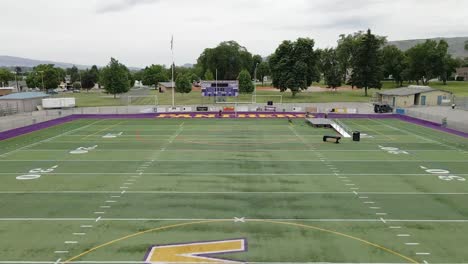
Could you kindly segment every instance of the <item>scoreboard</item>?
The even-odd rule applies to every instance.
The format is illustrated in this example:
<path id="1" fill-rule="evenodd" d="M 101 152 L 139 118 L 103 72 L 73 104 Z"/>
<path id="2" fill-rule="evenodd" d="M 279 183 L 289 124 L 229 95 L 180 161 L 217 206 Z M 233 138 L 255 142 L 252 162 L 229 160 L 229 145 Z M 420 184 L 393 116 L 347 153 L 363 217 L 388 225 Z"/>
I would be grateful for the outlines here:
<path id="1" fill-rule="evenodd" d="M 211 97 L 211 96 L 218 97 L 228 96 L 231 97 L 235 97 L 239 95 L 239 84 L 237 80 L 231 81 L 223 80 L 219 80 L 217 81 L 202 81 L 201 84 L 201 88 L 202 96 L 206 96 Z"/>

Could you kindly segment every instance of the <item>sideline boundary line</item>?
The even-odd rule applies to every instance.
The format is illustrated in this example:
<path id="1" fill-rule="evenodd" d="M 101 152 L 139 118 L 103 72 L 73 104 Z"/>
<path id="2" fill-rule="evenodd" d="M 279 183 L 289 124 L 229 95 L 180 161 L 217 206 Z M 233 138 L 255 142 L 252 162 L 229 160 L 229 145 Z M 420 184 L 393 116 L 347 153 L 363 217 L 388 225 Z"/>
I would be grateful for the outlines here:
<path id="1" fill-rule="evenodd" d="M 127 191 L 126 194 L 312 194 L 332 194 L 355 195 L 355 192 L 315 192 L 299 191 L 295 192 L 291 191 L 227 191 L 139 191 L 135 190 L 133 191 Z M 121 191 L 81 191 L 76 191 L 0 191 L 0 194 L 121 194 Z M 361 194 L 388 195 L 468 195 L 468 192 L 400 192 L 358 192 Z"/>
<path id="2" fill-rule="evenodd" d="M 285 219 L 277 218 L 266 219 L 253 218 L 249 219 L 245 217 L 245 221 L 279 221 L 302 222 L 377 222 L 375 223 L 381 222 L 381 218 L 355 219 L 305 219 L 283 218 Z M 99 221 L 169 221 L 223 221 L 228 222 L 233 220 L 229 218 L 107 218 L 101 217 Z M 385 219 L 385 221 L 390 222 L 399 223 L 397 222 L 406 223 L 468 223 L 468 219 L 449 219 L 445 220 L 437 219 Z M 94 222 L 97 218 L 0 218 L 0 222 L 3 221 L 15 221 L 19 222 L 38 221 L 85 221 Z"/>
<path id="3" fill-rule="evenodd" d="M 0 157 L 4 157 L 12 153 L 16 153 L 15 152 L 24 150 L 30 147 L 32 147 L 52 140 L 59 137 L 64 136 L 79 130 L 86 128 L 104 120 L 98 120 L 82 127 L 77 128 L 72 130 L 67 131 L 61 134 L 50 137 L 43 140 L 38 141 L 19 148 L 13 150 L 2 154 L 0 154 Z"/>

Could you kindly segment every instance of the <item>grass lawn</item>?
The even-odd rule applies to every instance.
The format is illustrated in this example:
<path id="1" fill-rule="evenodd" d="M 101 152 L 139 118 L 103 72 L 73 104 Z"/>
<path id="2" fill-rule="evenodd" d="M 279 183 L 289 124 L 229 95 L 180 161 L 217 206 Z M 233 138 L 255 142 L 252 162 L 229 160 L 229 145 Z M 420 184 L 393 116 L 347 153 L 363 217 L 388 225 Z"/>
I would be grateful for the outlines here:
<path id="1" fill-rule="evenodd" d="M 359 143 L 345 137 L 340 144 L 322 142 L 322 135 L 335 134 L 332 130 L 310 127 L 297 118 L 291 126 L 286 119 L 149 119 L 81 119 L 0 142 L 0 263 L 108 263 L 191 262 L 208 260 L 190 257 L 181 259 L 180 253 L 226 251 L 222 258 L 262 263 L 424 263 L 463 263 L 467 260 L 468 200 L 468 144 L 467 139 L 393 119 L 341 119 L 345 125 L 366 135 Z M 188 251 L 160 245 L 189 243 L 200 241 L 225 241 L 183 246 Z M 153 254 L 145 255 L 153 245 L 159 245 Z M 234 239 L 235 245 L 220 246 Z M 117 135 L 112 138 L 103 138 L 109 133 Z M 235 250 L 241 242 L 244 248 Z"/>
<path id="2" fill-rule="evenodd" d="M 336 92 L 327 91 L 323 92 L 302 92 L 293 97 L 290 92 L 266 91 L 258 90 L 257 102 L 264 103 L 271 100 L 278 104 L 281 99 L 277 96 L 282 95 L 283 103 L 316 103 L 339 102 L 370 102 L 374 93 L 378 91 L 377 89 L 368 89 L 369 96 L 365 98 L 363 89 L 357 89 L 353 90 L 343 90 Z M 171 92 L 161 93 L 151 90 L 148 96 L 139 98 L 134 98 L 132 102 L 118 98 L 114 99 L 111 95 L 106 94 L 100 91 L 95 91 L 76 93 L 61 93 L 55 97 L 76 97 L 76 102 L 78 107 L 109 106 L 134 105 L 154 105 L 156 100 L 161 105 L 172 105 L 172 96 Z M 197 105 L 212 104 L 214 99 L 210 98 L 202 97 L 199 91 L 194 91 L 188 94 L 175 93 L 175 101 L 177 105 Z M 468 82 L 448 82 L 447 86 L 440 82 L 434 82 L 429 85 L 435 88 L 453 92 L 457 96 L 468 96 Z M 252 102 L 252 95 L 241 94 L 238 98 L 228 98 L 228 102 Z M 383 89 L 391 89 L 396 88 L 395 83 L 390 81 L 383 81 Z M 322 83 L 317 85 L 325 87 Z"/>
<path id="3" fill-rule="evenodd" d="M 341 102 L 370 102 L 371 96 L 375 90 L 369 90 L 369 91 L 369 96 L 365 98 L 363 90 L 330 92 L 302 92 L 293 97 L 290 92 L 281 93 L 276 91 L 257 91 L 257 102 L 261 103 L 265 103 L 270 100 L 276 103 L 280 103 L 280 94 L 284 103 L 306 103 Z M 119 98 L 114 99 L 113 97 L 99 91 L 90 91 L 92 92 L 72 93 L 62 93 L 54 97 L 72 97 L 76 98 L 76 103 L 78 107 L 110 106 L 128 105 L 127 100 L 123 100 Z M 149 95 L 144 98 L 136 98 L 129 104 L 136 105 L 154 105 L 156 100 L 162 105 L 172 105 L 172 96 L 171 92 L 161 93 L 152 90 Z M 213 98 L 202 97 L 198 91 L 193 91 L 192 93 L 186 94 L 175 93 L 175 101 L 177 105 L 193 105 L 214 104 Z M 252 102 L 252 95 L 242 94 L 237 98 L 228 98 L 228 102 Z"/>

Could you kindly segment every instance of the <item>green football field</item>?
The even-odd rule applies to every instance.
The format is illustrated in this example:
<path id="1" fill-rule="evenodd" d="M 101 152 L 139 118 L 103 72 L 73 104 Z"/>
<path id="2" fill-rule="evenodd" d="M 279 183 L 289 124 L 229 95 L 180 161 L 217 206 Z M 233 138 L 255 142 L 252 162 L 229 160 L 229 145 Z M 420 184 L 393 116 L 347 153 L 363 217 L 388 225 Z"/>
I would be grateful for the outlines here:
<path id="1" fill-rule="evenodd" d="M 345 138 L 338 144 L 322 142 L 322 135 L 336 134 L 332 130 L 307 126 L 302 119 L 295 119 L 293 126 L 283 119 L 81 119 L 0 142 L 0 263 L 86 263 L 213 262 L 225 260 L 257 263 L 467 263 L 468 254 L 468 139 L 393 119 L 341 119 L 346 126 L 365 134 L 359 143 Z"/>

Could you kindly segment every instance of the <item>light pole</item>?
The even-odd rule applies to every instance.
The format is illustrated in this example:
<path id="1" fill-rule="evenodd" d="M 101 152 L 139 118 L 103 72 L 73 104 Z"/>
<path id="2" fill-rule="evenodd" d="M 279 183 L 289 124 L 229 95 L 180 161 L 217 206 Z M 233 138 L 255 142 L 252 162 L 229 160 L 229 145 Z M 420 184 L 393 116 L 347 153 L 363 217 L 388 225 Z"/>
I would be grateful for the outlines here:
<path id="1" fill-rule="evenodd" d="M 82 80 L 81 73 L 79 70 L 80 82 L 80 88 L 82 91 Z"/>
<path id="2" fill-rule="evenodd" d="M 218 78 L 217 67 L 215 70 L 215 98 L 214 96 L 215 100 L 215 104 L 218 100 L 218 97 L 217 99 L 218 93 Z"/>
<path id="3" fill-rule="evenodd" d="M 254 73 L 254 96 L 255 100 L 254 103 L 256 103 L 257 88 L 256 83 L 256 78 L 258 65 L 259 63 L 257 62 L 255 66 Z"/>
<path id="4" fill-rule="evenodd" d="M 17 92 L 20 92 L 19 89 L 17 77 L 17 72 L 16 71 L 14 72 L 12 71 L 11 73 L 15 74 L 15 79 Z"/>

